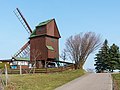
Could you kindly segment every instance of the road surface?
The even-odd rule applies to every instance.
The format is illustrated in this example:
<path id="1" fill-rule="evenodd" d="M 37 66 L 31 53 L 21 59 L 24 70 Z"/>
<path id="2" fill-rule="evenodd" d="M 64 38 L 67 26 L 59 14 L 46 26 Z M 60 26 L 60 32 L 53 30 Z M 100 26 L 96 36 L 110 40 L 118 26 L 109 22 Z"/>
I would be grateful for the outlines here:
<path id="1" fill-rule="evenodd" d="M 87 75 L 86 75 L 76 79 L 62 86 L 55 89 L 56 90 L 112 90 L 112 83 L 111 74 L 107 73 L 96 73 L 98 74 L 94 73 L 92 73 Z"/>

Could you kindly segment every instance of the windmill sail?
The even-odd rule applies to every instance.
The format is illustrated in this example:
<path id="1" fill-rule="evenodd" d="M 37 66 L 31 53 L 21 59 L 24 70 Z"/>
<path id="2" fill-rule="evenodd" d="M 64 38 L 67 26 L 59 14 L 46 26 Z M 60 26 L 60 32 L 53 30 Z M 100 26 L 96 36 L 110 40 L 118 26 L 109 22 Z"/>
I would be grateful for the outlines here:
<path id="1" fill-rule="evenodd" d="M 26 20 L 23 16 L 19 9 L 17 7 L 16 10 L 13 11 L 17 17 L 18 19 L 26 30 L 30 35 L 32 32 L 32 30 L 28 24 Z"/>
<path id="2" fill-rule="evenodd" d="M 16 53 L 15 54 L 13 57 L 14 58 L 30 58 L 30 41 L 29 41 Z M 30 35 L 32 32 L 32 30 L 25 19 L 22 14 L 18 8 L 17 7 L 15 11 L 13 11 L 15 15 L 16 15 L 18 19 L 26 30 Z"/>
<path id="3" fill-rule="evenodd" d="M 28 41 L 18 52 L 14 54 L 13 58 L 29 58 L 30 56 L 30 46 L 29 42 L 31 41 Z"/>

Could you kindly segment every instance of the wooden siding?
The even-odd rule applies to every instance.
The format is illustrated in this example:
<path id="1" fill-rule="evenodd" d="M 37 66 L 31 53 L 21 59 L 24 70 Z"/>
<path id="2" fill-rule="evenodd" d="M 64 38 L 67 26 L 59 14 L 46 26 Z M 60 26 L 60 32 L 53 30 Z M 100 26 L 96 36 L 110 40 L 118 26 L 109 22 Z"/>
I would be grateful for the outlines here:
<path id="1" fill-rule="evenodd" d="M 32 38 L 30 41 L 30 60 L 33 61 L 35 59 L 34 56 L 38 55 L 36 53 L 36 52 L 41 53 L 37 58 L 37 60 L 47 60 L 47 51 L 46 53 L 47 49 L 45 43 L 45 38 L 43 37 L 35 37 L 37 38 Z M 35 55 L 35 54 L 36 54 L 37 55 Z"/>
<path id="2" fill-rule="evenodd" d="M 46 37 L 46 45 L 52 46 L 54 49 L 54 51 L 48 50 L 48 58 L 54 59 L 59 57 L 59 52 L 58 48 L 59 50 L 58 45 L 58 39 L 54 38 Z"/>

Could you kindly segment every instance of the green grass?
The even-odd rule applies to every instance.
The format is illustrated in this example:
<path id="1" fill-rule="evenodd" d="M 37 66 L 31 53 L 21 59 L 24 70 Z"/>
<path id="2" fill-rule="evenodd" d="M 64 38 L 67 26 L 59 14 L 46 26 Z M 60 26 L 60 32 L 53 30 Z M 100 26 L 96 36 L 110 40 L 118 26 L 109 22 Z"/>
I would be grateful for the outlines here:
<path id="1" fill-rule="evenodd" d="M 116 89 L 120 90 L 120 73 L 118 74 L 112 74 L 113 80 L 114 78 L 115 85 L 116 87 L 114 88 L 118 88 Z"/>
<path id="2" fill-rule="evenodd" d="M 9 85 L 4 89 L 7 90 L 53 90 L 57 87 L 62 85 L 78 77 L 79 77 L 84 74 L 84 70 L 68 70 L 70 71 L 58 72 L 60 73 L 45 74 L 34 74 L 18 75 L 9 75 Z"/>

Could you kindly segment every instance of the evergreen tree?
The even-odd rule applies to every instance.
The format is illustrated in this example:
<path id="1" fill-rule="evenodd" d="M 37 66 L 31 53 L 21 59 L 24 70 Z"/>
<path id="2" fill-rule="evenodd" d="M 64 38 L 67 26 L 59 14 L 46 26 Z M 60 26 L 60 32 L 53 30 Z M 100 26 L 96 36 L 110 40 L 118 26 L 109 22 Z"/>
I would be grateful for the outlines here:
<path id="1" fill-rule="evenodd" d="M 116 65 L 116 69 L 120 70 L 120 59 L 118 59 Z M 119 57 L 120 57 L 120 56 L 119 55 Z M 119 72 L 120 72 L 120 71 L 119 70 Z"/>
<path id="2" fill-rule="evenodd" d="M 120 67 L 120 65 L 119 65 L 120 63 L 119 62 L 120 62 L 120 53 L 119 53 L 119 47 L 117 45 L 114 44 L 110 47 L 110 49 L 109 49 L 109 57 L 110 57 L 108 64 L 109 65 L 109 71 L 113 72 L 113 70 L 118 69 Z M 118 63 L 119 63 L 119 64 Z"/>
<path id="3" fill-rule="evenodd" d="M 95 60 L 95 64 L 96 68 L 95 66 L 96 72 L 100 73 L 98 72 L 104 72 L 106 70 L 107 71 L 109 67 L 108 67 L 109 53 L 109 49 L 108 42 L 109 41 L 105 40 L 102 47 L 101 48 L 98 53 L 99 54 L 96 54 Z"/>

